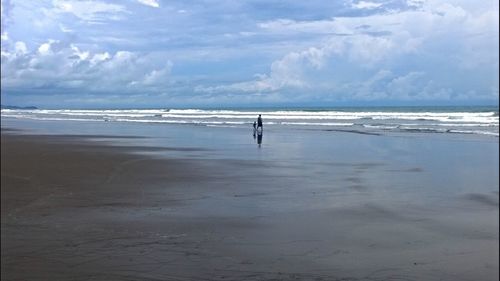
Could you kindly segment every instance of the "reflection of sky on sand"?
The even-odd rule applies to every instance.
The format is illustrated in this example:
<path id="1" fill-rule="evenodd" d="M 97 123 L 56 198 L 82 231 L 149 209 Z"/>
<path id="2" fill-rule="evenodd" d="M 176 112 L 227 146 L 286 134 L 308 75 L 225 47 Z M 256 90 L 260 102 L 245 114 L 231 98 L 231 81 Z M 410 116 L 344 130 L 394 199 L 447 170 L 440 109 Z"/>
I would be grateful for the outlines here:
<path id="1" fill-rule="evenodd" d="M 248 184 L 255 184 L 250 189 L 267 188 L 267 183 L 272 182 L 273 188 L 281 187 L 286 190 L 276 191 L 277 196 L 285 196 L 291 192 L 311 193 L 311 203 L 318 204 L 332 195 L 358 197 L 362 200 L 381 197 L 400 198 L 408 200 L 439 200 L 453 194 L 489 192 L 498 190 L 498 139 L 471 139 L 455 136 L 425 136 L 397 137 L 362 135 L 336 132 L 266 129 L 260 149 L 252 135 L 252 129 L 220 128 L 174 125 L 134 124 L 87 122 L 58 122 L 15 120 L 3 122 L 4 127 L 11 125 L 44 134 L 89 135 L 91 139 L 95 139 L 116 145 L 154 147 L 160 149 L 141 152 L 161 156 L 197 159 L 236 161 L 226 168 L 240 174 L 239 168 L 244 167 L 242 176 L 249 175 Z M 97 137 L 101 136 L 122 136 L 121 138 Z"/>

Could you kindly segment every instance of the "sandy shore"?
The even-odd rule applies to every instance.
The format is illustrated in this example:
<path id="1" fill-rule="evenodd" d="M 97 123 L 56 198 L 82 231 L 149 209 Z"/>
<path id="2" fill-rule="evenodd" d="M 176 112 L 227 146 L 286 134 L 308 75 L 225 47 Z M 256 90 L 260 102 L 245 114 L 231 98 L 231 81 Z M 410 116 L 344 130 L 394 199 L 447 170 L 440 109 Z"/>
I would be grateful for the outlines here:
<path id="1" fill-rule="evenodd" d="M 89 142 L 75 136 L 50 136 L 16 135 L 3 130 L 1 140 L 1 251 L 2 280 L 498 280 L 498 193 L 486 194 L 467 193 L 457 200 L 459 207 L 448 205 L 444 208 L 410 205 L 406 202 L 376 199 L 347 200 L 351 193 L 366 195 L 367 183 L 374 171 L 394 172 L 381 163 L 339 163 L 334 167 L 340 181 L 321 181 L 321 170 L 306 180 L 297 178 L 288 172 L 292 168 L 290 163 L 205 159 L 174 159 L 156 158 L 132 152 L 162 150 L 154 147 L 119 147 Z M 416 167 L 395 172 L 416 177 L 423 168 Z M 324 199 L 351 202 L 330 208 L 324 207 Z M 330 198 L 332 186 L 343 191 Z M 301 193 L 294 186 L 306 187 L 308 193 Z"/>

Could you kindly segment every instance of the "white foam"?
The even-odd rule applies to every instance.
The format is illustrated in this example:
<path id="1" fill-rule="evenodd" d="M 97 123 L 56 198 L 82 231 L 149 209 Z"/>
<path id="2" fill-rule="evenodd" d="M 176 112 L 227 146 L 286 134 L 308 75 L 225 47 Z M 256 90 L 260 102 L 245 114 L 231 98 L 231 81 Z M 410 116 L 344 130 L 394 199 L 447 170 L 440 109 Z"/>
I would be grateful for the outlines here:
<path id="1" fill-rule="evenodd" d="M 352 126 L 355 124 L 353 123 L 317 123 L 299 122 L 280 122 L 275 124 L 289 125 L 293 125 L 310 126 Z"/>
<path id="2" fill-rule="evenodd" d="M 474 130 L 450 130 L 447 132 L 453 133 L 470 134 L 477 134 L 488 135 L 495 136 L 499 137 L 499 133 L 497 132 L 484 131 Z"/>
<path id="3" fill-rule="evenodd" d="M 388 130 L 395 129 L 399 127 L 398 125 L 394 126 L 382 125 L 376 125 L 366 124 L 361 125 L 366 128 L 370 128 L 381 129 Z"/>

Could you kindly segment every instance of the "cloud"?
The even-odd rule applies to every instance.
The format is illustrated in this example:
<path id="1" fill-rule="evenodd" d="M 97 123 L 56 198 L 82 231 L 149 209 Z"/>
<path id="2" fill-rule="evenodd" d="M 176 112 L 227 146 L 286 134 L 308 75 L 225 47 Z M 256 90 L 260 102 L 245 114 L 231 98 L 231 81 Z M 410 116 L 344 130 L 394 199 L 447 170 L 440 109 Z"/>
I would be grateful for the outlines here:
<path id="1" fill-rule="evenodd" d="M 160 60 L 152 55 L 136 53 L 127 51 L 118 51 L 113 54 L 107 52 L 97 53 L 86 50 L 82 50 L 74 44 L 66 44 L 57 40 L 49 40 L 32 51 L 28 50 L 24 42 L 16 42 L 14 50 L 2 52 L 2 89 L 10 90 L 15 89 L 21 89 L 43 93 L 47 91 L 58 91 L 64 89 L 75 89 L 80 92 L 114 93 L 118 92 L 131 93 L 145 91 L 152 93 L 164 91 L 170 82 L 169 77 L 173 64 L 170 60 Z"/>
<path id="2" fill-rule="evenodd" d="M 276 91 L 289 88 L 294 88 L 313 89 L 316 82 L 309 79 L 322 71 L 325 66 L 330 63 L 333 57 L 343 57 L 355 63 L 363 64 L 367 67 L 381 60 L 394 48 L 394 44 L 390 41 L 384 38 L 362 35 L 351 38 L 342 37 L 329 40 L 319 47 L 311 47 L 303 51 L 289 53 L 282 58 L 271 63 L 269 74 L 258 74 L 256 80 L 205 88 L 208 92 L 223 91 L 264 92 Z M 197 90 L 202 91 L 202 87 Z"/>
<path id="3" fill-rule="evenodd" d="M 107 3 L 98 1 L 86 1 L 64 0 L 53 0 L 53 12 L 58 13 L 66 13 L 71 14 L 83 21 L 90 23 L 98 23 L 109 20 L 116 20 L 121 19 L 120 14 L 128 13 L 127 9 L 123 5 L 111 4 Z M 47 11 L 47 15 L 51 13 L 51 11 Z"/>
<path id="4" fill-rule="evenodd" d="M 372 2 L 366 1 L 360 1 L 356 3 L 351 3 L 351 7 L 357 9 L 372 9 L 377 8 L 383 5 L 384 4 Z"/>
<path id="5" fill-rule="evenodd" d="M 270 69 L 270 74 L 256 74 L 257 79 L 254 81 L 250 81 L 210 87 L 198 87 L 195 89 L 199 92 L 207 92 L 212 93 L 220 91 L 229 92 L 233 91 L 252 92 L 256 93 L 263 92 L 275 91 L 287 88 L 306 88 L 310 86 L 303 78 L 303 72 L 309 69 L 321 69 L 323 62 L 323 58 L 326 54 L 325 49 L 310 48 L 304 51 L 298 52 L 291 52 L 281 59 L 272 63 Z"/>
<path id="6" fill-rule="evenodd" d="M 158 8 L 160 6 L 158 0 L 136 0 L 140 3 L 144 5 L 146 5 L 152 7 Z"/>
<path id="7" fill-rule="evenodd" d="M 1 28 L 1 41 L 5 41 L 9 39 L 8 32 L 6 31 L 8 22 L 11 20 L 10 16 L 10 12 L 12 8 L 9 0 L 1 0 L 0 5 L 0 10 L 1 16 L 0 14 Z"/>
<path id="8" fill-rule="evenodd" d="M 71 29 L 62 24 L 59 24 L 59 28 L 62 32 L 66 33 L 70 33 L 75 31 Z"/>
<path id="9" fill-rule="evenodd" d="M 389 70 L 380 70 L 364 81 L 344 84 L 334 92 L 334 98 L 342 100 L 373 101 L 378 100 L 407 101 L 407 102 L 416 101 L 428 101 L 437 100 L 444 101 L 457 98 L 462 99 L 471 98 L 465 94 L 460 95 L 457 91 L 445 86 L 441 85 L 432 79 L 427 73 L 419 71 L 413 71 L 399 75 Z M 485 95 L 481 98 L 491 99 L 493 97 Z"/>
<path id="10" fill-rule="evenodd" d="M 474 93 L 451 83 L 447 72 L 456 72 L 456 68 L 484 69 L 488 62 L 496 62 L 496 70 L 498 74 L 498 54 L 492 50 L 490 35 L 498 37 L 498 13 L 487 10 L 472 12 L 453 4 L 436 2 L 426 3 L 412 1 L 410 6 L 419 8 L 355 17 L 336 17 L 329 20 L 298 21 L 290 19 L 280 19 L 259 23 L 258 27 L 266 32 L 291 36 L 303 34 L 324 34 L 325 39 L 302 51 L 292 51 L 271 63 L 268 74 L 260 74 L 253 80 L 208 87 L 197 87 L 198 91 L 217 92 L 231 91 L 269 93 L 284 90 L 295 94 L 299 88 L 310 93 L 311 98 L 319 91 L 338 92 L 340 88 L 344 98 L 373 100 L 378 99 L 409 100 L 414 99 L 451 99 L 458 96 L 460 92 Z M 360 1 L 355 4 L 357 8 L 374 8 L 383 4 Z M 365 82 L 358 82 L 360 78 L 356 77 L 356 73 L 373 73 Z M 464 72 L 455 74 L 467 80 L 475 80 Z M 352 76 L 346 81 L 342 69 L 352 72 Z M 435 78 L 431 84 L 425 83 L 425 78 Z M 498 83 L 498 79 L 494 78 L 486 83 Z M 421 61 L 428 61 L 429 66 L 423 66 Z M 391 69 L 407 69 L 406 73 Z M 439 69 L 431 67 L 435 63 L 439 64 Z M 472 82 L 465 87 L 474 87 Z M 468 34 L 477 34 L 473 38 Z"/>
<path id="11" fill-rule="evenodd" d="M 400 99 L 406 99 L 414 97 L 418 97 L 421 89 L 419 85 L 420 80 L 424 77 L 424 72 L 416 72 L 412 71 L 402 76 L 397 77 L 391 80 L 387 85 L 387 90 L 389 94 L 395 96 Z"/>
<path id="12" fill-rule="evenodd" d="M 414 8 L 422 7 L 425 1 L 426 0 L 407 0 L 406 3 L 409 7 L 416 7 Z"/>
<path id="13" fill-rule="evenodd" d="M 344 30 L 338 30 L 336 23 L 332 20 L 306 21 L 297 21 L 290 19 L 278 19 L 276 20 L 266 21 L 258 24 L 258 27 L 267 31 L 272 32 L 283 34 L 286 33 L 316 33 L 323 34 L 340 33 Z"/>
<path id="14" fill-rule="evenodd" d="M 498 3 L 490 1 L 478 3 L 461 0 L 397 1 L 360 0 L 295 2 L 284 5 L 282 1 L 200 1 L 194 4 L 190 1 L 146 1 L 62 0 L 13 2 L 2 0 L 2 97 L 36 95 L 47 97 L 58 94 L 57 103 L 63 94 L 82 93 L 71 98 L 75 102 L 87 99 L 97 102 L 128 100 L 136 102 L 141 95 L 154 101 L 156 96 L 164 101 L 191 102 L 202 100 L 215 104 L 219 101 L 239 100 L 243 103 L 255 100 L 278 103 L 282 101 L 329 101 L 344 100 L 367 101 L 476 98 L 498 99 L 493 93 L 498 93 Z"/>
<path id="15" fill-rule="evenodd" d="M 27 53 L 27 48 L 25 43 L 19 41 L 15 43 L 15 53 L 18 54 L 23 55 Z"/>
<path id="16" fill-rule="evenodd" d="M 363 100 L 371 100 L 376 99 L 387 98 L 388 94 L 386 88 L 387 83 L 394 77 L 394 73 L 388 70 L 381 69 L 372 76 L 356 85 L 350 84 L 345 85 L 341 92 L 352 93 L 349 97 L 354 99 Z"/>

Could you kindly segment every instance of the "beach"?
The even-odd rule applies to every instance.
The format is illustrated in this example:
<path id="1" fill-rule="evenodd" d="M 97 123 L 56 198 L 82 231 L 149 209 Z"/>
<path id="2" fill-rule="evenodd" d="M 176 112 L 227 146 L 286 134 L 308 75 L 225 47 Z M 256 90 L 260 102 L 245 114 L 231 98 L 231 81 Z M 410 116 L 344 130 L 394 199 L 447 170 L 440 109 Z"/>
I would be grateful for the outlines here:
<path id="1" fill-rule="evenodd" d="M 298 129 L 266 128 L 260 146 L 248 128 L 203 127 L 162 124 L 115 124 L 111 122 L 93 122 L 2 120 L 1 155 L 1 198 L 2 280 L 498 280 L 499 269 L 498 137 L 436 134 L 387 135 L 334 130 L 315 131 Z"/>
<path id="2" fill-rule="evenodd" d="M 379 1 L 359 0 L 320 1 L 244 0 L 238 1 L 120 0 L 81 0 L 23 1 L 1 0 L 0 155 L 1 232 L 0 281 L 294 281 L 500 281 L 500 203 L 499 2 L 495 1 L 458 1 L 436 0 Z"/>

